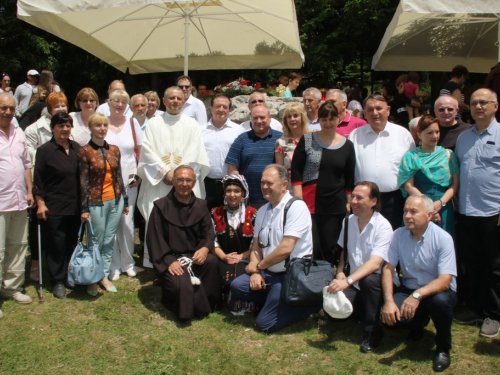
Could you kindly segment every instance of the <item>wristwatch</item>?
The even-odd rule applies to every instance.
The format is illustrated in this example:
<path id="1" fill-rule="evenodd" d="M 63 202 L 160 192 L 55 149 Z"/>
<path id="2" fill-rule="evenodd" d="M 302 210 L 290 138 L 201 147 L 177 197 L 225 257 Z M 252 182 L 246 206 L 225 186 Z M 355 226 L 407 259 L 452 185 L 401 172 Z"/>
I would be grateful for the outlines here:
<path id="1" fill-rule="evenodd" d="M 447 203 L 443 200 L 441 198 L 440 201 L 442 205 L 443 209 L 445 207 Z"/>
<path id="2" fill-rule="evenodd" d="M 416 291 L 415 290 L 412 294 L 412 297 L 418 300 L 419 301 L 423 300 L 422 299 L 420 293 Z"/>
<path id="3" fill-rule="evenodd" d="M 352 276 L 348 276 L 346 279 L 346 280 L 348 284 L 348 285 L 352 285 L 354 282 L 352 278 L 350 277 Z"/>

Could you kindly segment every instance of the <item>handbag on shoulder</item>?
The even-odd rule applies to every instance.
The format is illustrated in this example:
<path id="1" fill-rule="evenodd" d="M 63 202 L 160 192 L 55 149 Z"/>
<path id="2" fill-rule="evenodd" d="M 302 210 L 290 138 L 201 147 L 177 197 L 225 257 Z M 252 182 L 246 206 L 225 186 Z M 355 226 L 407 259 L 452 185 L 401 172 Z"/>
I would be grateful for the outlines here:
<path id="1" fill-rule="evenodd" d="M 333 278 L 333 266 L 327 261 L 314 259 L 312 255 L 308 255 L 301 258 L 292 258 L 288 257 L 286 261 L 286 272 L 281 291 L 281 299 L 290 306 L 322 306 L 323 302 L 323 288 L 329 284 Z M 284 209 L 283 228 L 286 222 L 286 216 L 289 208 L 293 202 L 300 198 L 292 198 L 287 203 Z"/>
<path id="2" fill-rule="evenodd" d="M 99 248 L 98 241 L 94 234 L 91 222 L 87 221 L 91 230 L 86 229 L 87 237 L 87 246 L 85 247 L 82 242 L 82 234 L 84 223 L 81 224 L 78 241 L 68 266 L 68 281 L 75 285 L 89 285 L 97 283 L 104 278 L 104 268 Z M 89 237 L 91 238 L 89 243 Z"/>

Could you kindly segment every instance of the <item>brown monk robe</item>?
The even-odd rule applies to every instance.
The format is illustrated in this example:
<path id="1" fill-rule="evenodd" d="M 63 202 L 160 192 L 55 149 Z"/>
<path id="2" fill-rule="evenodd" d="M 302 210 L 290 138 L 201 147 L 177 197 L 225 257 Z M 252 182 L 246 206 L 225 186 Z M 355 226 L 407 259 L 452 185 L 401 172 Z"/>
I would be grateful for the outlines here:
<path id="1" fill-rule="evenodd" d="M 154 270 L 160 278 L 163 297 L 162 302 L 169 310 L 173 311 L 179 320 L 189 320 L 195 318 L 201 318 L 213 311 L 215 307 L 221 303 L 220 284 L 217 267 L 218 261 L 214 251 L 214 232 L 206 201 L 198 198 L 192 193 L 188 203 L 184 204 L 175 197 L 175 187 L 167 196 L 155 201 L 148 225 L 146 240 Z M 179 275 L 172 274 L 169 267 L 181 257 L 185 256 L 191 259 L 196 252 L 206 247 L 209 251 L 202 265 L 191 264 L 194 275 L 200 279 L 201 285 L 192 285 L 190 274 L 186 268 L 182 266 L 183 274 Z"/>

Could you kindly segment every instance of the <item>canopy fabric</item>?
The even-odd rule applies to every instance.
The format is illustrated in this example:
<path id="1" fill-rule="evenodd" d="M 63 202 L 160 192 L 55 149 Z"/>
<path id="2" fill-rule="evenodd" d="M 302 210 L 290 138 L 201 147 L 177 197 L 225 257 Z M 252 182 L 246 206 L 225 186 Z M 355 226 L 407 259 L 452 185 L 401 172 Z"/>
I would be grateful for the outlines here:
<path id="1" fill-rule="evenodd" d="M 401 0 L 401 1 L 372 61 L 372 69 L 377 70 L 408 71 L 450 71 L 456 65 L 460 64 L 466 66 L 470 72 L 487 73 L 500 59 L 499 41 L 500 37 L 500 0 L 483 0 L 479 1 L 463 0 Z"/>
<path id="2" fill-rule="evenodd" d="M 300 68 L 305 60 L 300 44 L 294 0 L 254 0 L 250 1 L 224 0 L 25 0 L 18 0 L 18 18 L 49 32 L 85 50 L 124 72 L 128 69 L 131 74 L 172 71 L 182 71 L 185 66 L 184 56 L 189 55 L 189 69 Z"/>

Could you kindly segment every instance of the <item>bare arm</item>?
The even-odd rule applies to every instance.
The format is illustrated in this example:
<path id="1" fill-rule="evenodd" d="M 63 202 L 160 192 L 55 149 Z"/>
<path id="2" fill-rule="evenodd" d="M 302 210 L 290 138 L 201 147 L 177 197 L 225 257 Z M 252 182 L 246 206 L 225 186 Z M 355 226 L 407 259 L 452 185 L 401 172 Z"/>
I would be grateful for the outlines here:
<path id="1" fill-rule="evenodd" d="M 294 185 L 293 187 L 292 185 L 293 195 L 294 197 L 303 198 L 302 193 L 302 185 Z"/>
<path id="2" fill-rule="evenodd" d="M 453 97 L 457 100 L 459 108 L 462 111 L 469 112 L 470 110 L 470 109 L 469 105 L 468 105 L 462 101 L 462 95 L 461 90 L 457 88 L 452 94 Z"/>
<path id="3" fill-rule="evenodd" d="M 277 164 L 284 166 L 284 154 L 279 152 L 275 152 L 275 159 Z"/>
<path id="4" fill-rule="evenodd" d="M 415 187 L 414 182 L 414 176 L 411 177 L 411 178 L 407 180 L 404 184 L 404 188 L 406 192 L 410 195 L 419 194 L 421 194 L 420 190 Z"/>
<path id="5" fill-rule="evenodd" d="M 393 299 L 393 275 L 395 268 L 394 266 L 386 262 L 385 263 L 382 269 L 382 276 L 381 283 L 384 299 L 384 304 L 382 310 L 382 322 L 391 326 L 397 323 L 400 319 L 401 315 L 399 310 Z"/>
<path id="6" fill-rule="evenodd" d="M 228 173 L 229 175 L 234 174 L 239 174 L 239 171 L 237 166 L 233 164 L 228 164 Z"/>
<path id="7" fill-rule="evenodd" d="M 28 207 L 33 207 L 34 203 L 34 201 L 32 191 L 33 184 L 32 183 L 32 173 L 31 169 L 25 169 L 25 182 L 27 190 L 27 198 L 26 196 Z"/>

